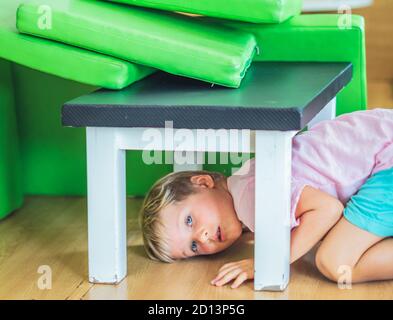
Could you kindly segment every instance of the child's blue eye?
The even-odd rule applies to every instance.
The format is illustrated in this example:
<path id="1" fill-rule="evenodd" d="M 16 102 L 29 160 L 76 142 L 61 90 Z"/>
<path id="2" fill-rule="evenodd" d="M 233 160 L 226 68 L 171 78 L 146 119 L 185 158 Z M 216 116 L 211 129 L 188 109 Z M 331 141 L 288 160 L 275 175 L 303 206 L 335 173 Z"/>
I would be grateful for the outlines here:
<path id="1" fill-rule="evenodd" d="M 196 241 L 192 241 L 191 248 L 192 252 L 196 253 L 197 251 L 197 245 Z M 192 225 L 192 223 L 193 221 L 191 216 L 187 216 L 186 221 L 187 225 Z"/>
<path id="2" fill-rule="evenodd" d="M 197 252 L 197 245 L 195 241 L 192 241 L 192 244 L 191 249 L 194 253 Z"/>

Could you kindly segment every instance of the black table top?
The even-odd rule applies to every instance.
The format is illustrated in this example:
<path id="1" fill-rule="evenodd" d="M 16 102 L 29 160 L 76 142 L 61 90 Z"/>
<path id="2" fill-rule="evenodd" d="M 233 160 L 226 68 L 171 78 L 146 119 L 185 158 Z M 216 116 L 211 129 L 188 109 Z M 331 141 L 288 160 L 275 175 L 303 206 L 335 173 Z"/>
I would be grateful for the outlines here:
<path id="1" fill-rule="evenodd" d="M 239 89 L 227 88 L 160 72 L 118 91 L 102 89 L 87 95 L 82 96 L 64 104 L 62 111 L 62 122 L 64 126 L 80 127 L 165 127 L 165 121 L 173 121 L 173 128 L 208 129 L 297 130 L 302 130 L 308 123 L 352 78 L 352 65 L 348 63 L 256 62 L 251 67 Z"/>

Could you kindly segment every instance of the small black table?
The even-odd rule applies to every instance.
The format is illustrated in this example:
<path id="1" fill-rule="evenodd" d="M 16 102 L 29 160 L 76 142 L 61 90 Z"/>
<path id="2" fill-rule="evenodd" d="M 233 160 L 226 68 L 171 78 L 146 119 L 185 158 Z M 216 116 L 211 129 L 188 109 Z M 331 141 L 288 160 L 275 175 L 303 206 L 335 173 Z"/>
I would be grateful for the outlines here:
<path id="1" fill-rule="evenodd" d="M 333 118 L 335 114 L 335 97 L 352 78 L 352 65 L 348 63 L 307 63 L 259 62 L 251 67 L 239 89 L 226 88 L 159 72 L 120 91 L 100 90 L 65 103 L 62 112 L 62 122 L 64 126 L 87 127 L 89 281 L 101 283 L 118 283 L 127 275 L 126 231 L 125 150 L 143 150 L 144 162 L 153 164 L 163 160 L 162 153 L 152 154 L 150 150 L 175 151 L 175 170 L 195 169 L 200 167 L 203 152 L 221 152 L 236 153 L 242 163 L 248 158 L 237 154 L 247 155 L 254 151 L 256 168 L 255 227 L 255 290 L 285 290 L 289 280 L 290 240 L 290 199 L 292 138 L 300 130 L 319 121 Z M 193 159 L 195 165 L 187 163 L 187 159 Z"/>

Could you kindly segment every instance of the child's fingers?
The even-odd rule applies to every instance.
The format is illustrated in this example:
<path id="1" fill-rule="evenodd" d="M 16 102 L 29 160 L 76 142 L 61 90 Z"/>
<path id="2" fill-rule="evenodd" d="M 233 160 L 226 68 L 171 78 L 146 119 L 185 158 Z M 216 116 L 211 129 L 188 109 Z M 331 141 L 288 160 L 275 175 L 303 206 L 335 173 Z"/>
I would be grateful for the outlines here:
<path id="1" fill-rule="evenodd" d="M 238 264 L 234 264 L 230 266 L 228 266 L 225 268 L 219 271 L 218 276 L 222 275 L 234 269 L 239 267 L 239 265 Z"/>
<path id="2" fill-rule="evenodd" d="M 220 272 L 225 269 L 227 269 L 229 267 L 233 266 L 239 262 L 230 262 L 232 263 L 228 263 L 224 265 L 220 268 L 218 272 Z"/>
<path id="3" fill-rule="evenodd" d="M 232 289 L 238 288 L 242 283 L 248 279 L 248 277 L 247 272 L 243 271 L 244 272 L 240 273 L 231 286 Z"/>
<path id="4" fill-rule="evenodd" d="M 235 269 L 226 274 L 224 277 L 217 281 L 215 283 L 216 286 L 220 286 L 225 284 L 239 275 L 242 271 L 242 270 L 238 268 L 236 269 Z"/>
<path id="5" fill-rule="evenodd" d="M 213 284 L 219 280 L 226 274 L 231 271 L 239 267 L 238 265 L 235 265 L 231 266 L 225 269 L 218 273 L 218 275 L 210 282 Z"/>

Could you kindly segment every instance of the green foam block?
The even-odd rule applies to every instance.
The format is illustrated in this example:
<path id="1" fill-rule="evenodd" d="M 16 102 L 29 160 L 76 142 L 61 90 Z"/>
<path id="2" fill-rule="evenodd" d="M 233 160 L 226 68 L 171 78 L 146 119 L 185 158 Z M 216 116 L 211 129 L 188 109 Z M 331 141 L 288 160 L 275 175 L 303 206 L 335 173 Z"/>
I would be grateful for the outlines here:
<path id="1" fill-rule="evenodd" d="M 15 27 L 16 21 L 16 10 L 21 0 L 2 0 L 0 4 L 0 57 L 5 59 L 31 68 L 67 79 L 77 81 L 85 84 L 112 89 L 121 89 L 136 81 L 141 79 L 152 73 L 154 69 L 134 64 L 120 59 L 60 43 L 26 35 L 20 34 Z M 27 4 L 29 0 L 22 1 Z"/>
<path id="2" fill-rule="evenodd" d="M 20 32 L 30 34 L 80 47 L 163 70 L 170 73 L 201 80 L 230 87 L 239 87 L 256 49 L 256 41 L 252 34 L 220 25 L 200 22 L 193 18 L 178 14 L 91 0 L 66 0 L 60 1 L 38 0 L 19 6 L 17 14 L 17 27 Z M 45 17 L 45 10 L 51 22 Z"/>
<path id="3" fill-rule="evenodd" d="M 300 14 L 303 0 L 203 0 L 205 1 L 197 0 L 108 0 L 134 5 L 172 11 L 178 11 L 204 15 L 213 17 L 222 18 L 257 23 L 280 23 L 293 16 Z"/>

